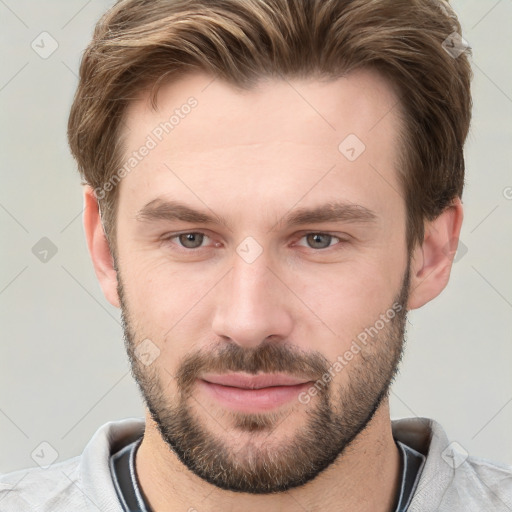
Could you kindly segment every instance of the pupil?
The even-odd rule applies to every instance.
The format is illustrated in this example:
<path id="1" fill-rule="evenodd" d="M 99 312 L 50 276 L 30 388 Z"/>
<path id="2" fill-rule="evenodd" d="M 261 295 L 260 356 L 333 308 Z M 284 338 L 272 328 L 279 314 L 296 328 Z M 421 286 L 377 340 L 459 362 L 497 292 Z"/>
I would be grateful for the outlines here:
<path id="1" fill-rule="evenodd" d="M 325 248 L 329 246 L 329 235 L 319 234 L 312 234 L 314 235 L 309 235 L 312 239 L 313 240 L 313 244 L 319 244 L 323 247 L 320 248 Z M 325 242 L 322 246 L 322 238 L 323 236 L 326 243 Z"/>
<path id="2" fill-rule="evenodd" d="M 201 245 L 202 237 L 203 236 L 199 233 L 190 233 L 182 235 L 181 234 L 182 239 L 181 240 L 184 246 L 188 248 L 195 248 Z"/>

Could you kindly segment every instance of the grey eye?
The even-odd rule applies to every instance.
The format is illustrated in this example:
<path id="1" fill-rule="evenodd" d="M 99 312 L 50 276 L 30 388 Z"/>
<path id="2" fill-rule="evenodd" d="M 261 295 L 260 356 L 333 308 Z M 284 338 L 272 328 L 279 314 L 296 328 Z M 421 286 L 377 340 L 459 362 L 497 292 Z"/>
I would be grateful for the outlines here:
<path id="1" fill-rule="evenodd" d="M 307 242 L 312 248 L 321 249 L 329 247 L 331 243 L 333 236 L 328 234 L 314 233 L 306 235 Z"/>
<path id="2" fill-rule="evenodd" d="M 201 246 L 205 236 L 201 233 L 187 233 L 178 235 L 178 238 L 183 247 L 190 249 L 194 249 Z"/>

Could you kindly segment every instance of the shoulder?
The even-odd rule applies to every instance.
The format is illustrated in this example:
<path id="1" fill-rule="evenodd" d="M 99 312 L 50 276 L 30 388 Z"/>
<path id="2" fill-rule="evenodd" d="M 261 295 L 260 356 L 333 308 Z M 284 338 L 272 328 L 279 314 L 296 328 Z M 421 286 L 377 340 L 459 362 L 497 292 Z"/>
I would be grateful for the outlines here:
<path id="1" fill-rule="evenodd" d="M 499 510 L 508 511 L 512 510 L 512 465 L 500 464 L 480 457 L 468 456 L 466 460 L 459 466 L 453 470 L 453 486 L 459 491 L 465 490 L 467 496 L 475 500 L 479 497 L 486 497 L 488 505 L 492 504 L 495 506 L 492 510 L 501 511 Z"/>
<path id="2" fill-rule="evenodd" d="M 502 464 L 479 457 L 471 456 L 457 441 L 450 441 L 442 426 L 434 420 L 426 418 L 409 418 L 392 421 L 395 438 L 405 442 L 425 455 L 426 459 L 409 509 L 410 512 L 465 512 L 485 510 L 492 510 L 496 512 L 510 512 L 512 508 L 512 465 Z"/>
<path id="3" fill-rule="evenodd" d="M 31 468 L 15 471 L 11 473 L 0 475 L 0 511 L 5 512 L 34 512 L 67 510 L 86 511 L 87 507 L 85 496 L 79 491 L 79 471 L 80 455 L 53 465 L 46 469 L 38 468 Z"/>
<path id="4" fill-rule="evenodd" d="M 140 418 L 129 418 L 106 423 L 98 429 L 86 446 L 81 455 L 54 463 L 46 468 L 32 467 L 0 475 L 0 512 L 79 512 L 104 510 L 115 511 L 121 510 L 110 472 L 110 455 L 142 435 L 144 431 L 144 420 Z"/>
<path id="5" fill-rule="evenodd" d="M 425 473 L 420 479 L 410 511 L 415 512 L 430 510 L 425 508 L 425 503 L 435 504 L 431 511 L 446 512 L 467 512 L 485 510 L 492 510 L 496 512 L 509 512 L 512 508 L 512 466 L 502 465 L 482 458 L 471 456 L 461 453 L 464 459 L 455 457 L 452 462 L 443 460 L 446 468 L 433 463 L 429 468 L 425 467 Z"/>

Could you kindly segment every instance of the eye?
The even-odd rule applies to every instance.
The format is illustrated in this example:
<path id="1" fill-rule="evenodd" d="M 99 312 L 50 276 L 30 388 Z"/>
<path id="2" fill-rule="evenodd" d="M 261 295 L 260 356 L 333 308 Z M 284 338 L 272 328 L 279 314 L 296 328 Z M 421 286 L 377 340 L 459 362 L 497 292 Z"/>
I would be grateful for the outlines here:
<path id="1" fill-rule="evenodd" d="M 171 241 L 176 239 L 181 246 L 186 249 L 197 249 L 201 247 L 204 240 L 208 238 L 205 234 L 198 232 L 188 232 L 170 236 L 165 238 L 164 241 Z"/>
<path id="2" fill-rule="evenodd" d="M 339 237 L 325 233 L 309 233 L 301 238 L 301 240 L 305 238 L 310 248 L 317 249 L 325 249 L 331 246 L 331 242 L 334 240 L 341 241 Z"/>

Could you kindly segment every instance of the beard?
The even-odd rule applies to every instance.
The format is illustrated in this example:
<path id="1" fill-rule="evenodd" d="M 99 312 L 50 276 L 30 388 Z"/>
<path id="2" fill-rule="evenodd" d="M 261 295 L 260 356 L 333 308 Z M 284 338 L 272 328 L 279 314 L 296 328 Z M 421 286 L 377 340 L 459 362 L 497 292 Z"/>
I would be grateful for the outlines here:
<path id="1" fill-rule="evenodd" d="M 154 364 L 145 366 L 136 355 L 136 344 L 145 337 L 134 331 L 132 319 L 137 317 L 128 308 L 120 272 L 118 268 L 118 287 L 125 344 L 134 377 L 147 407 L 162 439 L 183 465 L 200 478 L 219 488 L 235 492 L 266 494 L 283 492 L 311 481 L 332 464 L 338 462 L 347 448 L 369 424 L 382 402 L 388 395 L 403 355 L 409 287 L 409 260 L 400 290 L 395 297 L 393 309 L 400 304 L 399 310 L 355 356 L 341 371 L 346 372 L 344 384 L 336 384 L 336 379 L 327 383 L 321 379 L 334 364 L 317 351 L 303 352 L 292 346 L 267 339 L 255 347 L 245 348 L 231 341 L 216 345 L 210 350 L 202 349 L 188 354 L 180 363 L 174 376 L 179 396 L 170 396 L 163 383 L 172 374 Z M 199 377 L 208 372 L 286 373 L 322 384 L 310 401 L 301 424 L 295 422 L 292 435 L 279 435 L 279 426 L 292 414 L 297 414 L 296 407 L 307 407 L 299 402 L 290 410 L 279 408 L 261 413 L 226 411 L 231 425 L 220 436 L 214 433 L 221 425 L 211 413 L 207 420 L 209 404 L 202 405 L 193 394 Z M 235 442 L 242 446 L 235 449 Z"/>

